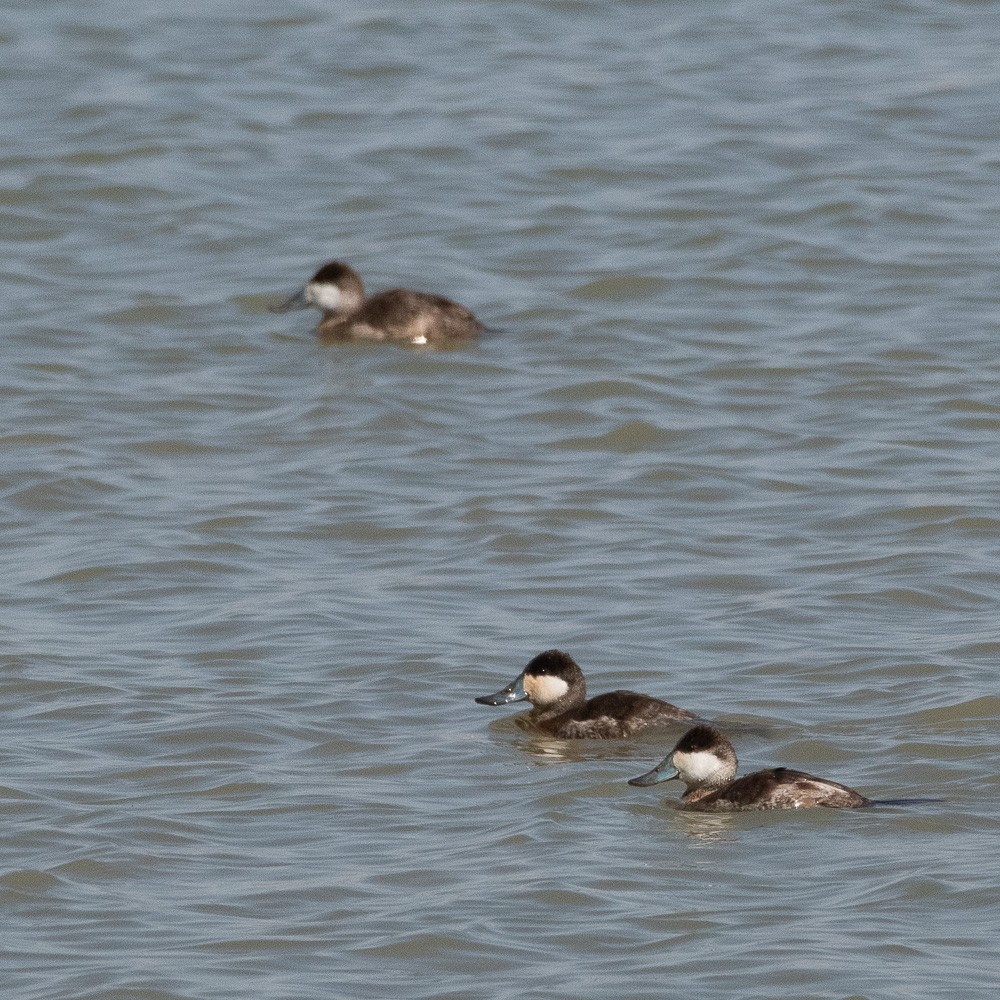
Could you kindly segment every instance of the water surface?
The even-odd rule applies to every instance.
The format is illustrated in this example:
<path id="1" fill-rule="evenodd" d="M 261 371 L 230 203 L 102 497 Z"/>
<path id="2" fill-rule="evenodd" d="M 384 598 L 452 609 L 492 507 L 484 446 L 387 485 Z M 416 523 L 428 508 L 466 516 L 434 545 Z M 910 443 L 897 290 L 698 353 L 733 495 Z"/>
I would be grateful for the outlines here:
<path id="1" fill-rule="evenodd" d="M 4 339 L 2 452 L 4 604 L 1 899 L 4 979 L 20 1000 L 481 999 L 992 997 L 997 983 L 998 480 L 997 31 L 990 5 L 956 2 L 774 4 L 621 2 L 293 4 L 273 13 L 218 0 L 201 6 L 17 5 L 0 14 Z M 723 724 L 747 769 L 781 763 L 827 775 L 878 799 L 930 795 L 941 802 L 860 811 L 714 817 L 676 812 L 676 787 L 629 788 L 680 734 L 670 729 L 620 743 L 546 741 L 471 700 L 508 682 L 532 654 L 558 645 L 580 660 L 595 692 L 623 686 L 663 696 Z M 459 298 L 499 333 L 464 351 L 318 345 L 306 317 L 265 311 L 329 257 L 349 259 L 374 289 L 403 284 Z"/>

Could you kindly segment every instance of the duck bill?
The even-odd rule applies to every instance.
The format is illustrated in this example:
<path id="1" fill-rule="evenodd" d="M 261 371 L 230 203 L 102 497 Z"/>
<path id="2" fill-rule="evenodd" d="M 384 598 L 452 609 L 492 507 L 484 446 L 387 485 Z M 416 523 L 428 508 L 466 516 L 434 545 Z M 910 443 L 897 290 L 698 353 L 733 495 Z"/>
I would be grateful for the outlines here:
<path id="1" fill-rule="evenodd" d="M 308 308 L 310 304 L 307 297 L 307 287 L 304 286 L 282 303 L 275 305 L 269 306 L 269 310 L 274 313 L 281 313 Z"/>
<path id="2" fill-rule="evenodd" d="M 662 762 L 649 772 L 628 780 L 629 785 L 643 787 L 653 785 L 657 783 L 673 779 L 679 778 L 679 773 L 672 763 L 672 755 L 668 755 Z"/>
<path id="3" fill-rule="evenodd" d="M 517 678 L 504 688 L 494 694 L 475 698 L 476 703 L 496 706 L 526 700 L 528 696 L 523 687 L 524 677 L 523 671 Z"/>

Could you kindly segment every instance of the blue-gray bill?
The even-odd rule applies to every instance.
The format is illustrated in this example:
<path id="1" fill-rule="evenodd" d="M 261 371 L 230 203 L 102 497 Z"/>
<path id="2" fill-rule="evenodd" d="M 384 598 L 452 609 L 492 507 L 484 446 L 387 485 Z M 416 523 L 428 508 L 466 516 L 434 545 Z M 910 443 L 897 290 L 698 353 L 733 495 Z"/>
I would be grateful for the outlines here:
<path id="1" fill-rule="evenodd" d="M 269 306 L 269 311 L 276 313 L 281 313 L 308 308 L 310 304 L 307 298 L 305 286 L 296 292 L 286 300 L 280 304 Z"/>
<path id="2" fill-rule="evenodd" d="M 528 697 L 523 685 L 524 676 L 523 672 L 517 678 L 504 688 L 494 694 L 475 698 L 476 703 L 487 705 L 501 705 L 524 700 Z"/>
<path id="3" fill-rule="evenodd" d="M 673 765 L 670 755 L 649 772 L 628 780 L 629 785 L 643 787 L 679 777 L 679 773 Z"/>

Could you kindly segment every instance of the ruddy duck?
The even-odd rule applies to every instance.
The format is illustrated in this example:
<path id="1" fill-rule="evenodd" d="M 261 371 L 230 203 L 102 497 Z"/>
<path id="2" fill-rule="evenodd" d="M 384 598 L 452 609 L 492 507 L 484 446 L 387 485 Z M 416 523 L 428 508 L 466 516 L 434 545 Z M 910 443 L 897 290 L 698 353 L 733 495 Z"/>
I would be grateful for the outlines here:
<path id="1" fill-rule="evenodd" d="M 820 806 L 840 808 L 850 808 L 868 805 L 871 801 L 848 787 L 807 773 L 782 767 L 757 771 L 738 779 L 736 775 L 738 763 L 734 748 L 719 731 L 707 725 L 698 725 L 685 733 L 668 756 L 652 771 L 629 780 L 630 785 L 645 786 L 679 777 L 687 786 L 680 808 L 705 811 L 752 811 L 772 809 L 794 809 Z"/>
<path id="2" fill-rule="evenodd" d="M 543 732 L 561 738 L 626 738 L 647 725 L 697 719 L 694 714 L 659 699 L 625 690 L 619 690 L 587 699 L 585 679 L 578 665 L 569 655 L 558 650 L 549 650 L 534 657 L 514 681 L 496 694 L 475 698 L 477 704 L 500 705 L 529 699 L 533 707 L 526 720 Z"/>
<path id="3" fill-rule="evenodd" d="M 362 280 L 350 266 L 340 261 L 331 261 L 319 268 L 306 285 L 284 302 L 270 308 L 278 313 L 315 306 L 324 313 L 315 330 L 319 337 L 332 340 L 363 339 L 422 345 L 467 340 L 476 336 L 484 329 L 470 310 L 445 297 L 403 289 L 390 289 L 366 299 Z"/>

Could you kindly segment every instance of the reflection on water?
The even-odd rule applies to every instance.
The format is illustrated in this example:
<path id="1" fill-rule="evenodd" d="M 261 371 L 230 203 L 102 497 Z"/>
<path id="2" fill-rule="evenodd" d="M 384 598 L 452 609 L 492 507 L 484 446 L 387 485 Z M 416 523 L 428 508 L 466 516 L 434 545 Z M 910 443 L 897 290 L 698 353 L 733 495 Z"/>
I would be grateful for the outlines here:
<path id="1" fill-rule="evenodd" d="M 691 838 L 697 846 L 710 847 L 722 841 L 738 841 L 739 831 L 744 827 L 735 825 L 736 814 L 721 814 L 691 813 L 681 810 L 676 803 L 671 802 L 670 806 L 675 810 L 679 827 L 687 837 Z"/>

